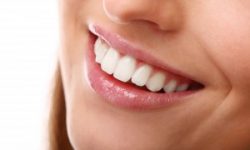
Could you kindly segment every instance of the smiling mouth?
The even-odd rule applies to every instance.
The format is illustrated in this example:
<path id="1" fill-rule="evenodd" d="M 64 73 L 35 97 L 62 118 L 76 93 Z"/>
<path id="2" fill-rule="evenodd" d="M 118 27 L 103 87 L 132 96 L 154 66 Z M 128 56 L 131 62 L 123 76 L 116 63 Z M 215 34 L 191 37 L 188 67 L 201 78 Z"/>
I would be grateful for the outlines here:
<path id="1" fill-rule="evenodd" d="M 122 40 L 117 35 L 113 35 L 98 27 L 90 26 L 91 37 L 90 46 L 89 57 L 87 57 L 88 71 L 88 76 L 90 83 L 94 90 L 102 96 L 109 102 L 123 107 L 136 108 L 153 108 L 162 107 L 175 102 L 182 100 L 182 99 L 191 95 L 204 88 L 202 84 L 195 81 L 187 77 L 174 73 L 179 71 L 177 71 L 158 63 L 153 57 L 146 54 L 142 51 L 139 51 Z"/>
<path id="2" fill-rule="evenodd" d="M 201 88 L 201 85 L 189 79 L 175 75 L 166 70 L 160 69 L 156 66 L 150 65 L 142 61 L 137 59 L 130 55 L 123 54 L 118 51 L 110 46 L 103 40 L 99 37 L 95 42 L 94 48 L 95 60 L 96 63 L 100 64 L 100 68 L 106 73 L 113 76 L 116 79 L 124 83 L 131 84 L 138 87 L 138 88 L 142 88 L 151 92 L 163 92 L 167 93 L 182 92 Z"/>

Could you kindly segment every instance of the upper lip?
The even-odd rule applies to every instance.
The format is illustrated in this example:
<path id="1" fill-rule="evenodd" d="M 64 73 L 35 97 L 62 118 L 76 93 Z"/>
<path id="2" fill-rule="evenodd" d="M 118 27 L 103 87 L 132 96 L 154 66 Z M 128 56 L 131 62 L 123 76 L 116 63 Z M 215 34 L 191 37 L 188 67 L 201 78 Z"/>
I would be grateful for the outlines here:
<path id="1" fill-rule="evenodd" d="M 89 29 L 91 32 L 92 33 L 98 37 L 99 37 L 107 43 L 113 48 L 119 51 L 120 53 L 130 55 L 139 60 L 141 60 L 146 63 L 151 65 L 154 66 L 161 68 L 166 71 L 175 75 L 186 78 L 186 79 L 195 81 L 192 76 L 179 70 L 173 68 L 169 65 L 161 61 L 153 56 L 149 54 L 145 51 L 136 47 L 133 43 L 122 37 L 118 34 L 113 32 L 108 31 L 97 25 L 91 24 L 89 24 Z"/>

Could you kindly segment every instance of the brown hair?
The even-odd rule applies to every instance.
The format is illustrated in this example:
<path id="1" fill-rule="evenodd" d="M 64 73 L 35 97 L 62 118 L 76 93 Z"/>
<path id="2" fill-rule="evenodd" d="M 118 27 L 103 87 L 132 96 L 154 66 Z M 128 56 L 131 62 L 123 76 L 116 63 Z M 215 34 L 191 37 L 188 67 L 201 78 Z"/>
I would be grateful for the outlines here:
<path id="1" fill-rule="evenodd" d="M 54 84 L 52 96 L 52 100 L 50 109 L 49 124 L 49 150 L 73 150 L 73 149 L 69 141 L 69 140 L 66 127 L 66 115 L 65 98 L 64 93 L 62 80 L 61 75 L 61 73 L 59 65 L 58 66 L 56 70 L 54 80 Z"/>

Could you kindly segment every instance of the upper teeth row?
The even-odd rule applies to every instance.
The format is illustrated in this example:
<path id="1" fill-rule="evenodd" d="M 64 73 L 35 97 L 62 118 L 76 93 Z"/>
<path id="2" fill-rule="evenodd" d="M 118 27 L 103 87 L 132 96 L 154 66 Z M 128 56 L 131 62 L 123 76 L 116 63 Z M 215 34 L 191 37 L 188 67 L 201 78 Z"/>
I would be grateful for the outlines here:
<path id="1" fill-rule="evenodd" d="M 190 84 L 186 83 L 178 84 L 178 82 L 176 79 L 172 79 L 167 81 L 167 74 L 162 71 L 154 71 L 154 70 L 151 65 L 146 64 L 138 65 L 138 63 L 136 59 L 132 57 L 127 55 L 123 56 L 116 50 L 110 47 L 102 40 L 98 38 L 95 43 L 94 50 L 96 56 L 95 60 L 96 62 L 101 64 L 101 69 L 105 72 L 109 74 L 113 74 L 114 78 L 115 78 L 123 82 L 127 82 L 130 81 L 136 85 L 139 86 L 146 86 L 149 91 L 155 92 L 159 91 L 163 88 L 166 93 L 170 93 L 176 91 L 184 91 L 188 89 L 189 85 Z"/>

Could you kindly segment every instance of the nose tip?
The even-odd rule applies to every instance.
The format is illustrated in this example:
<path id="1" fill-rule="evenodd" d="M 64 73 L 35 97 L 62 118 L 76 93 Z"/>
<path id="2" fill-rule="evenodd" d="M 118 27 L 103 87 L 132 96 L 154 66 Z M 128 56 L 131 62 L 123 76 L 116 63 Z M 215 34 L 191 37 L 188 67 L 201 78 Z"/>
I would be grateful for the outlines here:
<path id="1" fill-rule="evenodd" d="M 153 25 L 161 30 L 169 30 L 167 31 L 173 30 L 177 30 L 182 24 L 183 19 L 182 16 L 182 12 L 181 8 L 177 2 L 176 1 L 168 0 L 119 0 L 119 2 L 116 0 L 103 0 L 103 6 L 106 14 L 110 20 L 116 23 L 121 24 L 127 24 L 135 22 L 142 22 Z"/>

